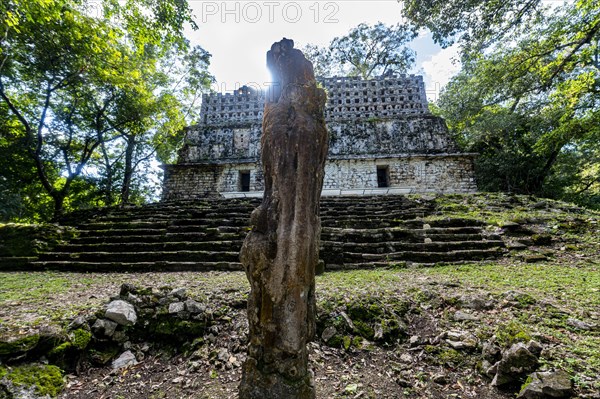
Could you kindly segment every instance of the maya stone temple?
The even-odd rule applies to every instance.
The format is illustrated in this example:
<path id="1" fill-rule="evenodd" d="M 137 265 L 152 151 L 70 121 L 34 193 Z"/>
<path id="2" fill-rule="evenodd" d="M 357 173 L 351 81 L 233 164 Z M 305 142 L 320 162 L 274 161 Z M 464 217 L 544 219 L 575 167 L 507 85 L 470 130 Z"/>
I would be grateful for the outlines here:
<path id="1" fill-rule="evenodd" d="M 468 193 L 476 190 L 473 167 L 475 154 L 461 153 L 450 135 L 443 119 L 432 115 L 428 108 L 422 76 L 385 75 L 368 80 L 352 77 L 319 78 L 328 95 L 325 113 L 330 140 L 322 195 L 357 195 L 427 193 Z M 177 164 L 164 165 L 163 200 L 184 200 L 218 196 L 227 197 L 261 196 L 264 188 L 260 159 L 263 109 L 267 93 L 244 86 L 230 94 L 213 93 L 202 96 L 201 122 L 186 129 L 185 143 L 179 154 Z"/>

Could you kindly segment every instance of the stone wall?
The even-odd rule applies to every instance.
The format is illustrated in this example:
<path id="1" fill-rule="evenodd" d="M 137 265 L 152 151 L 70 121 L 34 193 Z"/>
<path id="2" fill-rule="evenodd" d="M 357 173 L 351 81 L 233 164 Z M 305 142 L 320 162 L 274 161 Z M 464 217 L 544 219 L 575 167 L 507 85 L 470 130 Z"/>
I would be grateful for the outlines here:
<path id="1" fill-rule="evenodd" d="M 367 120 L 327 121 L 330 137 L 329 158 L 352 158 L 368 156 L 375 157 L 394 155 L 421 154 L 445 154 L 458 152 L 456 145 L 449 135 L 443 119 L 429 115 L 406 116 L 393 119 Z M 244 127 L 212 127 L 200 125 L 188 128 L 186 135 L 186 143 L 179 154 L 179 164 L 200 163 L 222 163 L 258 161 L 260 156 L 261 124 L 254 123 Z"/>
<path id="2" fill-rule="evenodd" d="M 326 106 L 325 113 L 327 120 L 335 120 L 381 118 L 389 118 L 397 116 L 427 114 L 428 110 L 424 84 L 422 76 L 406 75 L 397 76 L 389 75 L 366 80 L 356 77 L 346 77 L 320 78 L 319 81 L 328 93 L 328 100 Z M 215 126 L 222 125 L 229 126 L 242 125 L 250 123 L 260 123 L 262 119 L 265 97 L 265 93 L 250 87 L 245 86 L 231 93 L 214 93 L 202 95 L 201 120 L 200 125 Z"/>
<path id="3" fill-rule="evenodd" d="M 449 193 L 460 193 L 477 191 L 473 175 L 473 156 L 468 154 L 441 154 L 439 155 L 420 155 L 395 158 L 331 159 L 326 162 L 323 195 L 395 193 L 422 193 L 426 192 Z M 210 196 L 259 196 L 264 188 L 261 164 L 255 162 L 242 164 L 236 163 L 224 163 L 216 165 L 168 165 L 165 172 L 170 176 L 165 178 L 163 200 L 195 199 Z M 384 188 L 378 187 L 377 168 L 387 168 L 389 186 Z M 250 187 L 248 193 L 241 193 L 240 176 L 242 172 L 250 172 Z"/>

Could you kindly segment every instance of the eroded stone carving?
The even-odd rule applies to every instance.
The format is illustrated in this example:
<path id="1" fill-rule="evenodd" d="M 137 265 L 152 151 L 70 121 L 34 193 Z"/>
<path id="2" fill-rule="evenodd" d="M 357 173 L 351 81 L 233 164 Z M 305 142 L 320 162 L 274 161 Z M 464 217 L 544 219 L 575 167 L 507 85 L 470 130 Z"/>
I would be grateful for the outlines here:
<path id="1" fill-rule="evenodd" d="M 262 204 L 253 211 L 251 218 L 252 228 L 243 245 L 240 257 L 251 285 L 248 308 L 250 338 L 247 361 L 244 365 L 239 399 L 315 398 L 314 380 L 308 366 L 307 344 L 315 334 L 315 268 L 317 264 L 320 232 L 319 201 L 323 180 L 328 138 L 323 112 L 326 96 L 322 89 L 317 88 L 312 66 L 299 50 L 293 48 L 293 41 L 284 39 L 273 45 L 267 56 L 267 63 L 281 90 L 274 90 L 265 106 L 263 123 L 262 156 L 265 189 Z"/>

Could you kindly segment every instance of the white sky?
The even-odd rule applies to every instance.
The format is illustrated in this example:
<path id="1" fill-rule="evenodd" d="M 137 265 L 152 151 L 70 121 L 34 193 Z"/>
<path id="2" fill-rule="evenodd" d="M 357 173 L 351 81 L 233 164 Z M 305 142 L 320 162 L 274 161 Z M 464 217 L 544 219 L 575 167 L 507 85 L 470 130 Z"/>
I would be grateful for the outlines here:
<path id="1" fill-rule="evenodd" d="M 271 44 L 285 37 L 294 40 L 296 49 L 309 43 L 324 46 L 337 36 L 345 35 L 349 30 L 362 22 L 373 24 L 379 21 L 389 24 L 402 22 L 401 10 L 402 4 L 395 0 L 291 1 L 217 1 L 189 0 L 200 28 L 196 31 L 189 30 L 186 35 L 194 45 L 199 44 L 212 54 L 210 70 L 218 82 L 213 88 L 218 91 L 230 91 L 244 84 L 263 85 L 270 79 L 266 64 L 266 51 L 270 49 Z M 424 75 L 429 101 L 435 101 L 440 88 L 460 69 L 460 65 L 451 61 L 457 54 L 456 48 L 442 49 L 433 43 L 429 34 L 424 32 L 410 44 L 417 53 L 416 67 L 410 72 Z"/>

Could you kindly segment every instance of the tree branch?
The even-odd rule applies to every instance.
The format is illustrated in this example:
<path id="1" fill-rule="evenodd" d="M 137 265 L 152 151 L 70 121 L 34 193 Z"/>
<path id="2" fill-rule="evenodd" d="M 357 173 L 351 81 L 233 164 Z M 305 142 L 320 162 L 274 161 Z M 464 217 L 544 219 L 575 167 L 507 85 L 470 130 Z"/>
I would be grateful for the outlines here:
<path id="1" fill-rule="evenodd" d="M 572 48 L 567 55 L 558 66 L 554 72 L 547 81 L 545 86 L 549 87 L 553 81 L 563 69 L 568 62 L 572 59 L 579 49 L 585 45 L 585 44 L 589 44 L 594 37 L 600 30 L 600 21 L 597 21 L 591 28 L 584 37 L 575 43 L 575 47 Z"/>

